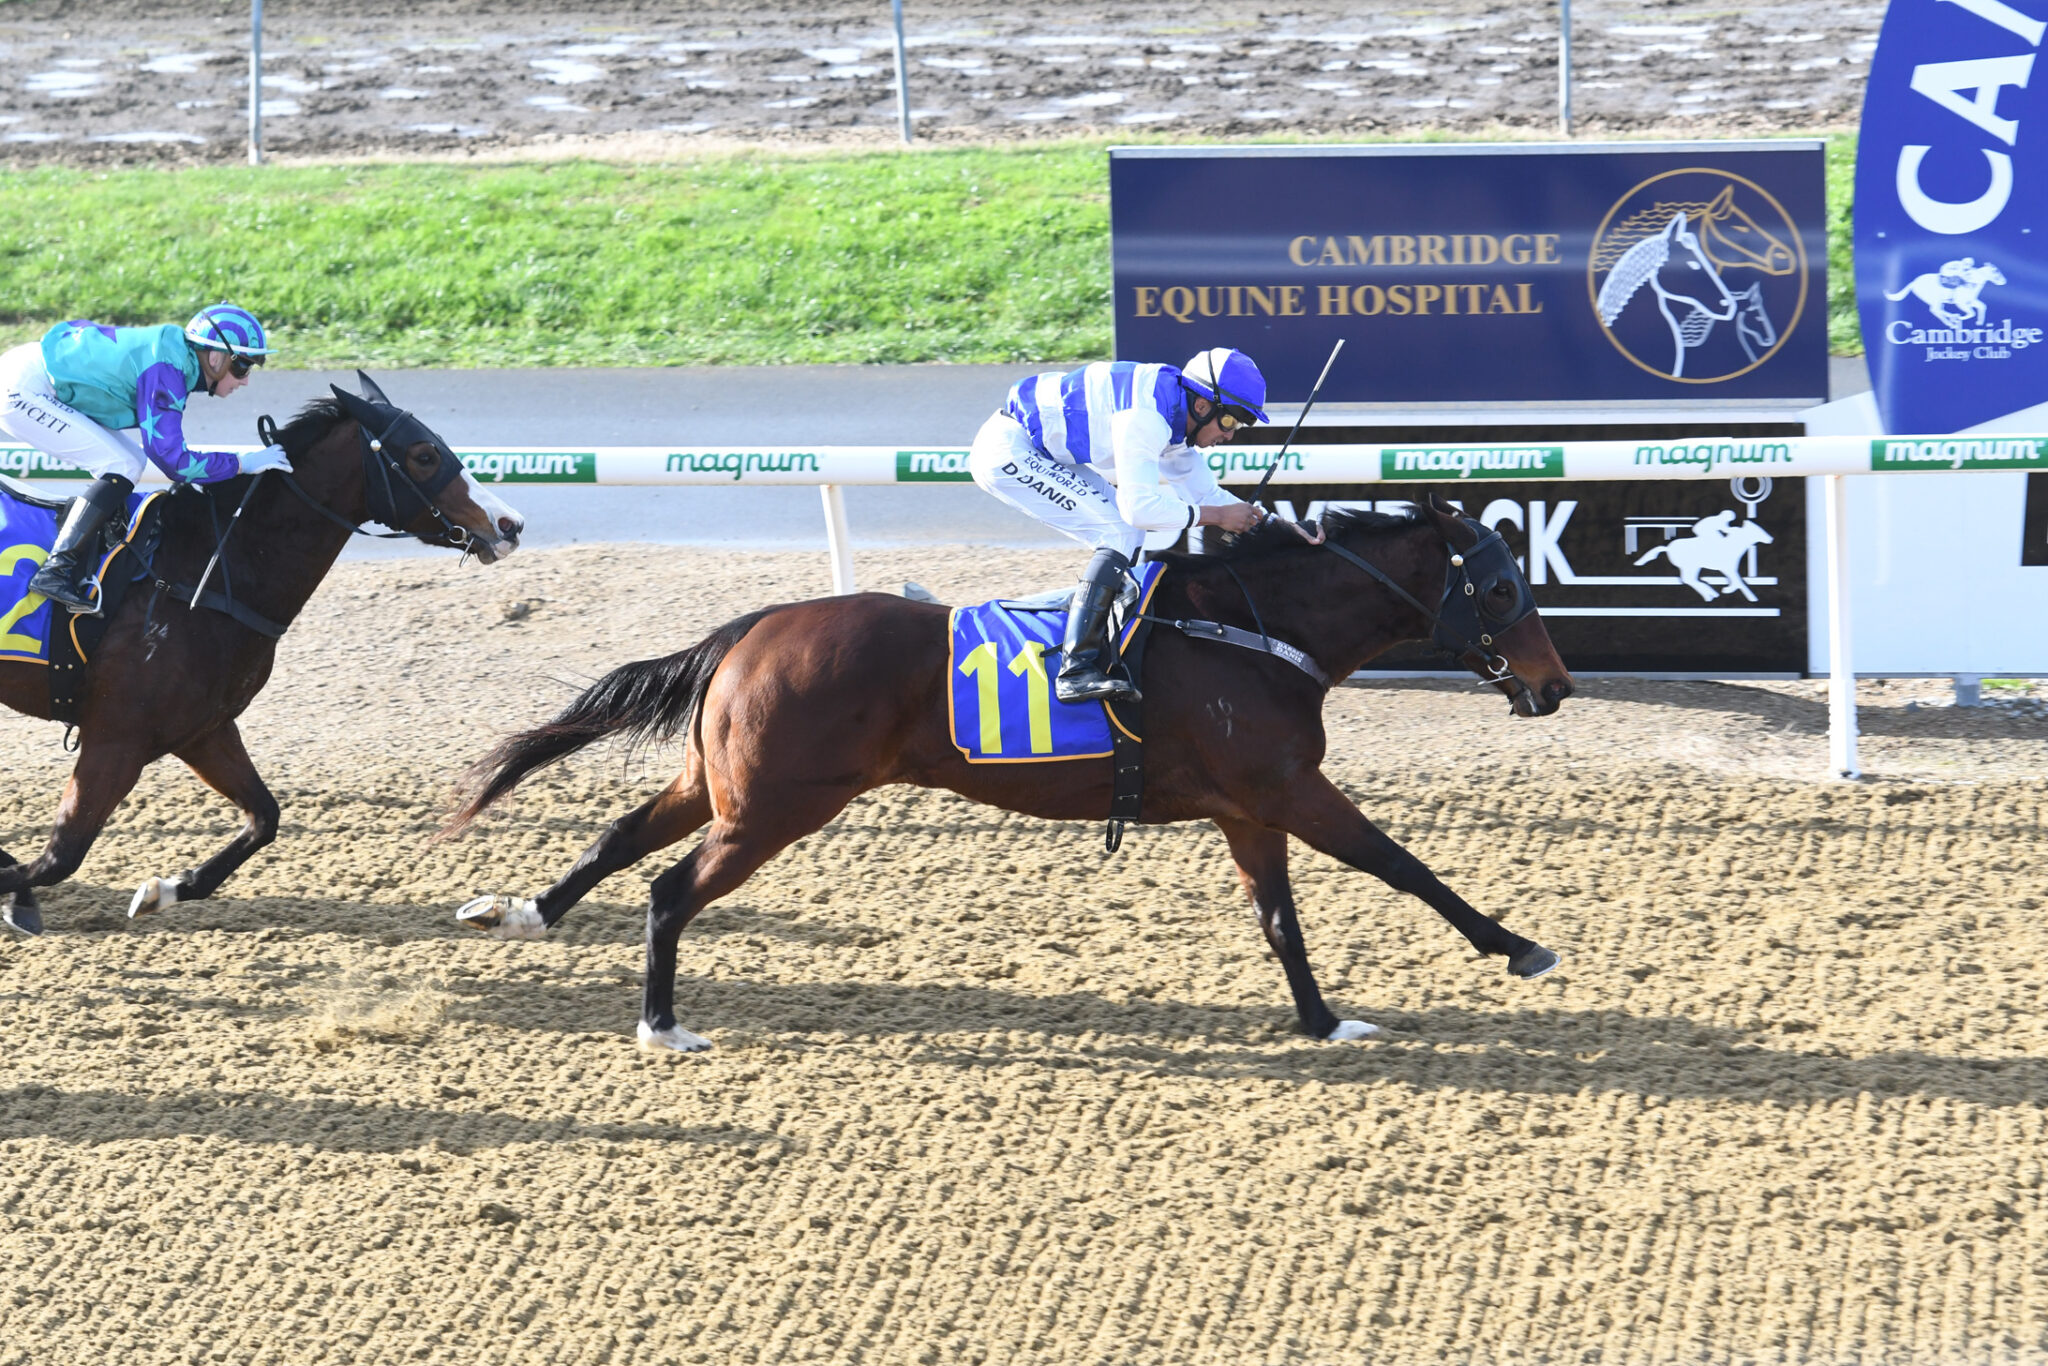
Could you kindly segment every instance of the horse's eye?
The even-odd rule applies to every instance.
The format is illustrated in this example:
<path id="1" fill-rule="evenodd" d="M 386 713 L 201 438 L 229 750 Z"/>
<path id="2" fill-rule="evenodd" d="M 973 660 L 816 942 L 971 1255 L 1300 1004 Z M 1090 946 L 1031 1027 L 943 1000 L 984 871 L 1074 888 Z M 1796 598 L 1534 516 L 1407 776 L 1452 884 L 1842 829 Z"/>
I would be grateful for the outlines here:
<path id="1" fill-rule="evenodd" d="M 413 463 L 423 471 L 430 471 L 438 461 L 438 453 L 430 449 L 415 451 L 411 458 Z"/>

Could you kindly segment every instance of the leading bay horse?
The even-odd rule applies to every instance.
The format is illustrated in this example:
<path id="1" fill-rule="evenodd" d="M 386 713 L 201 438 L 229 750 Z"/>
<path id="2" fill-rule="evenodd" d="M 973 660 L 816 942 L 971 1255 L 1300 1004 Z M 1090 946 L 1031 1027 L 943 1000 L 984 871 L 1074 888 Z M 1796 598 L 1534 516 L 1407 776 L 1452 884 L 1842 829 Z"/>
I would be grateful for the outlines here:
<path id="1" fill-rule="evenodd" d="M 1145 822 L 1209 819 L 1220 827 L 1293 993 L 1302 1031 L 1321 1039 L 1363 1038 L 1374 1026 L 1339 1019 L 1324 1002 L 1310 970 L 1287 879 L 1288 835 L 1428 903 L 1484 954 L 1505 956 L 1514 975 L 1536 978 L 1557 964 L 1557 955 L 1482 915 L 1376 827 L 1319 770 L 1326 746 L 1321 714 L 1328 687 L 1401 639 L 1432 638 L 1508 696 L 1517 715 L 1550 715 L 1573 690 L 1519 569 L 1498 535 L 1432 499 L 1412 517 L 1342 512 L 1328 518 L 1324 545 L 1311 547 L 1289 526 L 1272 521 L 1217 555 L 1171 556 L 1147 615 L 1159 621 L 1197 619 L 1240 629 L 1239 643 L 1284 642 L 1281 653 L 1237 647 L 1155 624 L 1144 666 Z M 678 935 L 694 916 L 796 840 L 821 828 L 862 791 L 893 782 L 944 788 L 1008 810 L 1050 819 L 1101 820 L 1111 812 L 1112 760 L 972 765 L 953 744 L 947 711 L 948 609 L 936 605 L 870 593 L 769 608 L 736 619 L 681 653 L 615 668 L 548 723 L 509 738 L 478 763 L 444 834 L 457 833 L 534 771 L 611 734 L 644 741 L 688 733 L 683 771 L 662 793 L 612 824 L 561 880 L 535 900 L 504 895 L 477 897 L 457 917 L 504 938 L 538 938 L 603 878 L 709 825 L 701 844 L 653 882 L 646 934 L 647 975 L 638 1035 L 642 1048 L 693 1051 L 710 1045 L 677 1023 L 673 1006 Z M 1305 653 L 1306 665 L 1286 660 L 1286 646 Z"/>
<path id="2" fill-rule="evenodd" d="M 371 519 L 430 544 L 459 548 L 490 564 L 516 549 L 524 523 L 517 513 L 485 492 L 441 439 L 360 375 L 364 392 L 313 401 L 276 434 L 295 472 L 239 477 L 204 486 L 180 485 L 164 500 L 162 537 L 146 581 L 136 583 L 115 611 L 90 659 L 77 723 L 78 756 L 45 851 L 26 866 L 0 850 L 0 915 L 23 934 L 41 934 L 42 918 L 32 890 L 70 877 L 147 764 L 174 754 L 243 813 L 246 822 L 234 841 L 195 869 L 145 880 L 130 903 L 131 917 L 206 897 L 276 834 L 280 810 L 245 750 L 235 721 L 270 678 L 278 632 L 299 613 L 362 523 Z M 36 718 L 52 716 L 48 665 L 0 659 L 0 703 Z M 225 530 L 234 526 L 209 583 L 218 601 L 231 600 L 244 619 L 188 602 Z"/>

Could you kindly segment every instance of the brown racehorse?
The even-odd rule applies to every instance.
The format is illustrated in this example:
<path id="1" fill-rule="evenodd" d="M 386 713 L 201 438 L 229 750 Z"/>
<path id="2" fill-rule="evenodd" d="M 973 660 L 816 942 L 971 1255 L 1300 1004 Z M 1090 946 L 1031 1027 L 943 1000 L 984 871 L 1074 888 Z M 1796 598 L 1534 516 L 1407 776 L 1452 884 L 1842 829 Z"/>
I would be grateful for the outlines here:
<path id="1" fill-rule="evenodd" d="M 245 751 L 236 721 L 270 677 L 275 638 L 209 607 L 188 608 L 189 589 L 173 595 L 166 585 L 197 586 L 223 529 L 234 525 L 209 584 L 215 594 L 226 584 L 237 606 L 273 624 L 289 624 L 312 595 L 360 524 L 373 516 L 430 544 L 464 548 L 488 564 L 515 550 L 524 520 L 481 488 L 437 435 L 388 402 L 365 377 L 365 399 L 341 392 L 310 404 L 278 433 L 295 473 L 241 477 L 206 486 L 182 486 L 166 499 L 162 536 L 149 581 L 136 583 L 116 610 L 90 661 L 78 722 L 78 756 L 45 851 L 26 866 L 0 851 L 0 903 L 8 923 L 23 933 L 40 934 L 43 922 L 31 890 L 71 876 L 146 765 L 172 753 L 245 814 L 246 822 L 236 839 L 196 869 L 145 880 L 130 906 L 131 916 L 210 896 L 247 859 L 274 839 L 281 811 Z M 52 716 L 47 666 L 0 660 L 0 703 L 36 718 Z M 363 434 L 380 437 L 374 452 Z"/>
<path id="2" fill-rule="evenodd" d="M 944 788 L 1005 809 L 1051 819 L 1103 819 L 1111 811 L 1111 760 L 970 765 L 952 742 L 947 707 L 948 609 L 871 593 L 772 608 L 733 620 L 690 650 L 614 669 L 549 723 L 509 738 L 479 763 L 445 833 L 457 832 L 533 771 L 610 734 L 653 740 L 688 732 L 683 772 L 662 793 L 612 824 L 561 881 L 537 898 L 477 897 L 457 916 L 504 938 L 537 938 L 602 879 L 710 824 L 700 845 L 654 881 L 646 933 L 647 973 L 639 1036 L 643 1047 L 698 1050 L 709 1043 L 677 1025 L 672 1004 L 678 935 L 691 919 L 794 841 L 821 828 L 862 791 L 893 782 Z M 1375 1027 L 1338 1018 L 1325 1003 L 1311 973 L 1287 880 L 1288 834 L 1433 906 L 1483 954 L 1503 955 L 1516 976 L 1539 977 L 1558 956 L 1479 913 L 1362 815 L 1319 770 L 1326 746 L 1321 714 L 1328 684 L 1285 659 L 1155 625 L 1144 667 L 1145 822 L 1211 819 L 1222 829 L 1271 947 L 1283 965 L 1305 1033 L 1328 1040 L 1364 1037 Z M 1329 679 L 1341 679 L 1399 640 L 1433 636 L 1506 693 L 1521 716 L 1549 715 L 1573 690 L 1516 564 L 1497 536 L 1434 501 L 1418 515 L 1336 514 L 1320 548 L 1272 521 L 1219 555 L 1171 556 L 1148 616 L 1230 624 L 1304 650 Z"/>

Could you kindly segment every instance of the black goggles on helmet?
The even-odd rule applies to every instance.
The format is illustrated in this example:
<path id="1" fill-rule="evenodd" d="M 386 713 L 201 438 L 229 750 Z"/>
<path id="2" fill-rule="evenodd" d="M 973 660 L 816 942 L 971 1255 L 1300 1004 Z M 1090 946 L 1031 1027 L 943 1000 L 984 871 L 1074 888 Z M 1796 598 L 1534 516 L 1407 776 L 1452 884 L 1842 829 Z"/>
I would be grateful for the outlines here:
<path id="1" fill-rule="evenodd" d="M 263 355 L 248 356 L 235 351 L 222 332 L 217 321 L 209 313 L 207 321 L 220 345 L 220 349 L 226 352 L 228 357 L 227 364 L 229 373 L 238 379 L 246 379 L 254 368 L 262 365 L 265 359 Z"/>

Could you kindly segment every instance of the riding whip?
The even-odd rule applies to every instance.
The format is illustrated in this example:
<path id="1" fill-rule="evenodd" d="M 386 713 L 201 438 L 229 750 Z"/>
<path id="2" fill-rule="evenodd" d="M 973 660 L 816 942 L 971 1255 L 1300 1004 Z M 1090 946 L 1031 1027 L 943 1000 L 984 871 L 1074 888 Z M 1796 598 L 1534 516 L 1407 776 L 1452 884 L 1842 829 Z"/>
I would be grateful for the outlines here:
<path id="1" fill-rule="evenodd" d="M 1268 483 L 1284 458 L 1288 448 L 1299 431 L 1304 421 L 1345 342 L 1341 337 L 1336 343 L 1301 412 L 1280 451 L 1266 468 L 1252 494 L 1246 501 L 1256 503 L 1262 498 Z"/>
<path id="2" fill-rule="evenodd" d="M 251 498 L 269 470 L 263 470 L 254 476 L 236 508 L 227 529 L 220 537 L 214 551 L 197 583 L 188 606 L 191 610 L 198 610 L 200 599 L 224 553 L 227 542 Z M 275 443 L 275 425 L 266 413 L 258 419 L 258 436 L 267 446 Z"/>

